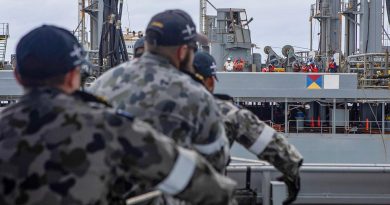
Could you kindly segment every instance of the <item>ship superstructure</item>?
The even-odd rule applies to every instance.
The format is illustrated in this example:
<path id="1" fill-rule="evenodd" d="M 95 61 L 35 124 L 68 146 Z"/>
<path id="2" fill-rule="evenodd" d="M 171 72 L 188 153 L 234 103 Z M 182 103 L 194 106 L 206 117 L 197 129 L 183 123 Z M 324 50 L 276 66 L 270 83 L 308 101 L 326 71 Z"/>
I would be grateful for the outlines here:
<path id="1" fill-rule="evenodd" d="M 0 68 L 2 68 L 4 67 L 5 59 L 6 49 L 7 45 L 7 41 L 9 37 L 9 24 L 5 23 L 0 23 Z"/>
<path id="2" fill-rule="evenodd" d="M 236 103 L 249 109 L 278 131 L 284 133 L 288 138 L 302 153 L 305 159 L 305 163 L 302 169 L 302 191 L 295 204 L 390 204 L 389 173 L 390 105 L 389 74 L 388 69 L 389 55 L 384 42 L 390 38 L 383 25 L 389 23 L 385 17 L 389 1 L 353 0 L 349 1 L 317 0 L 311 7 L 310 23 L 318 22 L 320 24 L 318 48 L 314 49 L 314 39 L 310 39 L 310 50 L 295 52 L 294 47 L 289 45 L 283 46 L 281 56 L 270 46 L 264 47 L 265 63 L 259 67 L 252 49 L 253 45 L 250 38 L 250 30 L 247 23 L 245 9 L 216 9 L 218 16 L 207 16 L 205 8 L 201 6 L 201 26 L 203 33 L 209 36 L 211 43 L 205 49 L 215 56 L 219 70 L 216 92 L 228 94 L 234 97 Z M 235 158 L 227 173 L 239 182 L 241 200 L 239 204 L 281 204 L 286 195 L 284 185 L 276 181 L 277 172 L 262 162 L 256 161 L 256 157 L 240 146 L 235 144 L 231 152 Z M 232 72 L 225 72 L 223 66 L 228 58 L 245 60 L 244 69 L 236 69 Z M 332 61 L 337 64 L 337 72 L 331 72 L 329 68 Z M 209 1 L 201 1 L 201 5 L 207 5 Z M 272 66 L 272 71 L 262 68 Z M 316 70 L 307 68 L 314 65 Z M 238 20 L 235 12 L 240 13 Z M 256 22 L 250 24 L 253 29 Z"/>
<path id="3" fill-rule="evenodd" d="M 342 150 L 350 150 L 354 147 L 358 148 L 355 144 L 358 140 L 351 143 L 351 147 L 346 149 L 337 146 L 338 138 L 335 146 L 330 147 L 335 155 L 320 153 L 304 140 L 300 140 L 297 146 L 309 157 L 305 162 L 316 163 L 388 163 L 387 158 L 383 156 L 384 143 L 384 139 L 390 131 L 390 122 L 389 55 L 383 41 L 389 39 L 382 25 L 390 23 L 385 18 L 385 1 L 350 0 L 346 2 L 340 1 L 317 0 L 311 7 L 310 24 L 317 20 L 320 24 L 319 45 L 317 50 L 295 53 L 294 47 L 287 45 L 282 48 L 282 55 L 278 55 L 269 45 L 264 48 L 264 52 L 268 55 L 265 62 L 275 67 L 273 71 L 261 72 L 256 54 L 252 52 L 249 24 L 252 20 L 247 20 L 245 9 L 216 9 L 218 15 L 214 16 L 205 14 L 205 6 L 201 6 L 201 24 L 202 32 L 210 37 L 210 46 L 205 48 L 216 58 L 219 70 L 223 72 L 223 64 L 228 58 L 244 60 L 244 69 L 218 73 L 221 79 L 217 85 L 217 92 L 229 94 L 235 98 L 236 103 L 248 108 L 257 114 L 259 118 L 267 122 L 277 130 L 289 136 L 313 136 L 306 141 L 310 143 L 316 136 L 321 140 L 323 136 L 346 136 L 363 137 L 378 136 L 378 148 L 369 150 L 380 150 L 381 154 L 376 155 L 354 154 L 342 154 Z M 328 68 L 331 60 L 335 61 L 338 66 L 337 72 L 330 72 Z M 311 70 L 303 70 L 307 62 L 318 67 L 316 72 Z M 345 34 L 342 38 L 342 21 L 344 15 Z M 342 49 L 342 39 L 346 41 L 343 54 Z M 208 1 L 201 1 L 200 5 L 207 5 Z M 332 138 L 326 138 L 326 142 L 331 142 Z"/>
<path id="4" fill-rule="evenodd" d="M 0 23 L 0 70 L 9 69 L 10 69 L 11 65 L 7 62 L 5 60 L 7 48 L 7 42 L 10 35 L 9 34 L 9 24 L 7 23 Z"/>

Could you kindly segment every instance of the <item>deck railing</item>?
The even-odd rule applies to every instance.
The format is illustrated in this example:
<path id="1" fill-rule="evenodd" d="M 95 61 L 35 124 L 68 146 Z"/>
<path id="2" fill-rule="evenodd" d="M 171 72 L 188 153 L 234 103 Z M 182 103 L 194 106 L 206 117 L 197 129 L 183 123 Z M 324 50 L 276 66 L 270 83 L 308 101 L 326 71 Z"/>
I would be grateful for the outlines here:
<path id="1" fill-rule="evenodd" d="M 390 121 L 385 121 L 383 124 L 382 121 L 370 121 L 335 121 L 335 134 L 379 134 L 390 133 Z M 328 134 L 333 133 L 332 121 L 322 121 L 312 120 L 289 120 L 288 123 L 288 129 L 287 129 L 289 133 L 313 133 Z"/>
<path id="2" fill-rule="evenodd" d="M 366 54 L 362 54 L 349 56 L 347 62 L 348 60 L 348 72 L 353 73 L 358 73 L 359 88 L 380 88 L 389 89 L 389 77 L 390 71 L 389 67 L 390 57 L 388 53 L 368 53 Z"/>

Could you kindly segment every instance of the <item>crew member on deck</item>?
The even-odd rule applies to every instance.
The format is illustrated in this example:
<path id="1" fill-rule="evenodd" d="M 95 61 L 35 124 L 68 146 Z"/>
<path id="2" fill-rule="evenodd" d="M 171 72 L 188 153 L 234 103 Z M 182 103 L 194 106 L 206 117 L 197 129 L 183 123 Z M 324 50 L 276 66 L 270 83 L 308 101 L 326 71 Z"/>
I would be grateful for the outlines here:
<path id="1" fill-rule="evenodd" d="M 233 63 L 231 57 L 228 57 L 227 60 L 224 65 L 224 71 L 231 72 L 235 71 L 234 70 L 234 61 Z"/>
<path id="2" fill-rule="evenodd" d="M 337 64 L 335 62 L 334 58 L 331 58 L 330 63 L 329 61 L 328 72 L 332 73 L 336 73 L 337 71 Z"/>

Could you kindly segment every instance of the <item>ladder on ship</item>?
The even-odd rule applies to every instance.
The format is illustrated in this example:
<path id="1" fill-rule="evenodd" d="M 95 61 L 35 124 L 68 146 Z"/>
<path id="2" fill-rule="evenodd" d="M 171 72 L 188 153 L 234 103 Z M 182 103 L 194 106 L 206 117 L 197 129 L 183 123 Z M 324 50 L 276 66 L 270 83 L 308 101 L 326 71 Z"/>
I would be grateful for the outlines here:
<path id="1" fill-rule="evenodd" d="M 7 23 L 0 23 L 0 69 L 3 69 L 5 64 L 5 59 L 7 43 L 7 39 L 9 38 L 9 24 Z"/>

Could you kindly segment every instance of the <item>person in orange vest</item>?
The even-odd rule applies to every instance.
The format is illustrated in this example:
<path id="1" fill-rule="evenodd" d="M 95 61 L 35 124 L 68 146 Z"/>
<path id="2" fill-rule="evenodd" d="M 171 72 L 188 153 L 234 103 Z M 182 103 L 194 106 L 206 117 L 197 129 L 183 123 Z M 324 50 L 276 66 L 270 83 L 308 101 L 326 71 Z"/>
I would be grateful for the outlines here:
<path id="1" fill-rule="evenodd" d="M 319 72 L 319 70 L 317 66 L 316 66 L 314 62 L 310 62 L 308 68 L 307 72 Z"/>
<path id="2" fill-rule="evenodd" d="M 262 72 L 274 72 L 274 68 L 276 68 L 271 64 L 269 64 L 268 67 L 266 67 L 262 68 Z"/>
<path id="3" fill-rule="evenodd" d="M 270 64 L 269 67 L 269 72 L 275 72 L 275 66 L 272 64 Z"/>
<path id="4" fill-rule="evenodd" d="M 334 60 L 334 58 L 331 58 L 331 59 L 330 63 L 329 61 L 328 72 L 332 73 L 336 73 L 337 71 L 337 66 Z"/>
<path id="5" fill-rule="evenodd" d="M 312 71 L 313 72 L 318 73 L 319 71 L 318 67 L 316 66 L 318 65 L 313 64 L 311 69 Z"/>
<path id="6" fill-rule="evenodd" d="M 293 64 L 293 71 L 296 72 L 300 72 L 301 70 L 301 66 L 299 62 L 297 61 L 296 60 Z"/>
<path id="7" fill-rule="evenodd" d="M 244 62 L 240 57 L 239 59 L 235 59 L 234 62 L 234 71 L 240 72 L 243 71 L 244 67 Z"/>
<path id="8" fill-rule="evenodd" d="M 302 65 L 301 73 L 302 72 L 308 72 L 308 65 L 304 65 L 306 64 Z"/>

